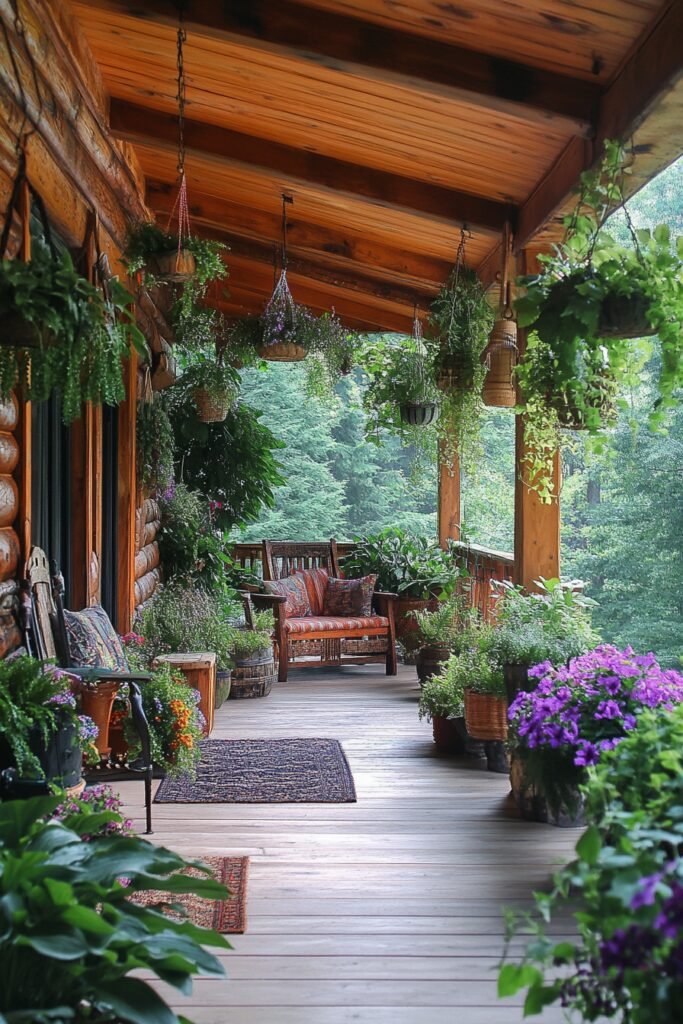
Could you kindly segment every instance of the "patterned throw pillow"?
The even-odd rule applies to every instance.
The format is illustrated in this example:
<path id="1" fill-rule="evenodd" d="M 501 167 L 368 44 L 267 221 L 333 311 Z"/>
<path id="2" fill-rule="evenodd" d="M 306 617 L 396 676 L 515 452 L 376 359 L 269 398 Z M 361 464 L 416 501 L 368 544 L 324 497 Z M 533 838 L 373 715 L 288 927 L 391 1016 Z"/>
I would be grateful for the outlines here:
<path id="1" fill-rule="evenodd" d="M 302 576 L 306 585 L 310 606 L 310 614 L 316 616 L 322 615 L 329 574 L 327 569 L 320 567 L 302 570 L 296 570 L 294 574 Z"/>
<path id="2" fill-rule="evenodd" d="M 372 598 L 377 578 L 377 575 L 369 575 L 359 579 L 341 579 L 329 577 L 324 600 L 323 615 L 328 616 L 357 617 L 365 617 L 372 614 Z"/>
<path id="3" fill-rule="evenodd" d="M 122 672 L 129 672 L 129 666 L 124 649 L 105 610 L 99 605 L 95 605 L 80 612 L 64 611 L 64 617 L 67 635 L 70 662 L 75 667 L 93 667 Z"/>
<path id="4" fill-rule="evenodd" d="M 285 617 L 301 617 L 312 614 L 305 581 L 301 575 L 293 575 L 279 581 L 264 581 L 264 587 L 267 593 L 286 597 L 284 608 Z"/>

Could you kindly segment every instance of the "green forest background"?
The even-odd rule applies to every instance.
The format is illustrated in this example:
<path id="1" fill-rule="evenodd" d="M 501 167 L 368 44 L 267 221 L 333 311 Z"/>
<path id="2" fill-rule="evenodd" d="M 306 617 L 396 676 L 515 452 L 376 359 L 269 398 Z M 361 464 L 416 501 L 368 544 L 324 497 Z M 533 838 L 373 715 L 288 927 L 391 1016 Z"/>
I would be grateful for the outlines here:
<path id="1" fill-rule="evenodd" d="M 667 433 L 653 434 L 647 424 L 657 366 L 656 344 L 652 344 L 636 389 L 622 397 L 624 407 L 603 451 L 598 451 L 579 433 L 567 434 L 562 454 L 562 575 L 588 581 L 588 594 L 598 602 L 594 620 L 605 639 L 642 650 L 654 650 L 663 662 L 674 666 L 683 654 L 683 408 L 674 410 Z M 241 533 L 239 540 L 328 538 L 348 539 L 394 525 L 426 536 L 436 534 L 436 466 L 415 474 L 413 451 L 391 435 L 366 441 L 361 372 L 342 380 L 331 403 L 322 404 L 306 394 L 303 368 L 296 364 L 269 364 L 267 369 L 243 372 L 243 400 L 263 413 L 262 420 L 286 446 L 277 453 L 287 482 L 277 490 L 275 505 Z M 465 535 L 470 541 L 508 552 L 513 547 L 514 417 L 508 410 L 487 410 L 483 433 L 484 450 L 476 473 L 462 478 L 462 511 Z M 628 208 L 636 228 L 667 222 L 674 233 L 683 234 L 683 158 L 669 168 L 631 200 Z M 624 214 L 615 214 L 609 228 L 615 233 L 625 232 Z"/>

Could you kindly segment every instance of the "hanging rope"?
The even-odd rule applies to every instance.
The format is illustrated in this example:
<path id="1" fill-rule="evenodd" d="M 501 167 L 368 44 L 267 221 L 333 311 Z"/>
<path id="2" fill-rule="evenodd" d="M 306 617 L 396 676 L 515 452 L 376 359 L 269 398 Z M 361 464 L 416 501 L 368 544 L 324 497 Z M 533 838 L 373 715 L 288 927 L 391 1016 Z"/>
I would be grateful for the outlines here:
<path id="1" fill-rule="evenodd" d="M 177 32 L 177 84 L 176 99 L 178 106 L 178 153 L 177 166 L 179 186 L 177 195 L 167 223 L 167 233 L 173 220 L 177 218 L 178 254 L 177 252 L 176 270 L 180 263 L 184 240 L 191 238 L 191 230 L 185 162 L 186 155 L 184 131 L 185 127 L 186 83 L 184 64 L 184 45 L 187 39 L 187 34 L 184 22 L 184 3 L 181 1 L 179 11 L 179 26 Z"/>
<path id="2" fill-rule="evenodd" d="M 287 204 L 293 204 L 294 201 L 292 196 L 282 193 L 282 211 L 281 234 L 281 260 L 282 272 L 285 272 L 287 268 L 287 215 L 286 210 Z"/>
<path id="3" fill-rule="evenodd" d="M 459 282 L 460 272 L 464 264 L 466 242 L 471 236 L 471 232 L 469 232 L 466 225 L 461 228 L 460 237 L 455 262 L 453 274 L 454 290 L 456 289 Z M 451 301 L 451 314 L 449 324 L 449 336 L 452 331 L 455 315 L 455 304 Z M 468 321 L 469 319 L 469 306 L 468 308 Z"/>

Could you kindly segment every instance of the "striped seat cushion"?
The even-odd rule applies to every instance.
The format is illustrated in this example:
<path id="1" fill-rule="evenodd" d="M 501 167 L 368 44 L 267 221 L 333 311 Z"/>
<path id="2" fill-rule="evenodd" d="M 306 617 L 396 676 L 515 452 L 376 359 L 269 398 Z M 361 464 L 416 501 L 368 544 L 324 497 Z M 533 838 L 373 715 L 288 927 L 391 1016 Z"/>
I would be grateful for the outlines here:
<path id="1" fill-rule="evenodd" d="M 286 630 L 290 633 L 305 633 L 331 631 L 336 631 L 340 632 L 365 629 L 371 630 L 388 628 L 389 622 L 388 618 L 380 616 L 345 617 L 325 616 L 320 617 L 310 616 L 289 618 L 286 622 Z"/>

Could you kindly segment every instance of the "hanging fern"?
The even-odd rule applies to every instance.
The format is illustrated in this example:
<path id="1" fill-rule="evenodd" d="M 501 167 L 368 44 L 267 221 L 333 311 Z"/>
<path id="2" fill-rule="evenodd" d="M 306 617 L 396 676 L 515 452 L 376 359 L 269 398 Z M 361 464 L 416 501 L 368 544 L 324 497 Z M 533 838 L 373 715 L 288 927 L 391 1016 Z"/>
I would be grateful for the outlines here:
<path id="1" fill-rule="evenodd" d="M 162 398 L 156 393 L 151 401 L 139 403 L 137 413 L 136 438 L 136 461 L 138 484 L 141 490 L 148 493 L 154 492 L 163 493 L 172 483 L 175 453 L 175 446 L 173 430 Z"/>

